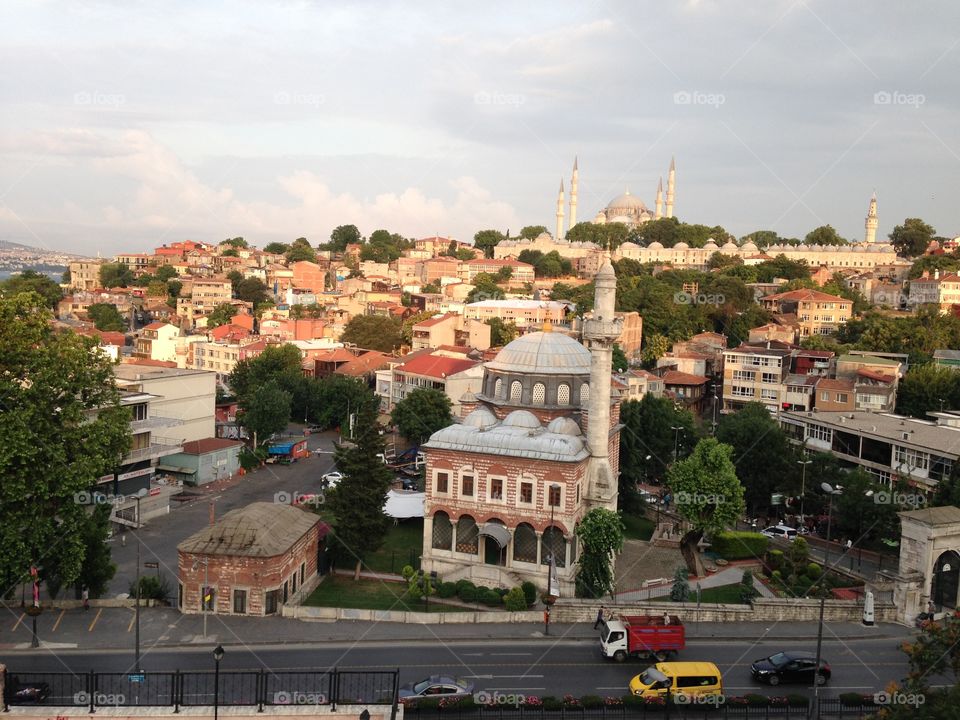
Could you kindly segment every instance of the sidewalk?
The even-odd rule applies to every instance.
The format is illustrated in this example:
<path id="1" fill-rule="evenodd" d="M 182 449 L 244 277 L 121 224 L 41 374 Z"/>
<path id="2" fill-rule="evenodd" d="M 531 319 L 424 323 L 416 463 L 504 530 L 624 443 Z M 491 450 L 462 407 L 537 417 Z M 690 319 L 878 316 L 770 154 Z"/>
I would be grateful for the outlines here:
<path id="1" fill-rule="evenodd" d="M 542 623 L 460 623 L 424 624 L 359 621 L 307 622 L 273 616 L 263 618 L 211 615 L 207 618 L 207 638 L 203 637 L 203 617 L 199 615 L 184 616 L 172 608 L 143 608 L 141 612 L 141 641 L 143 649 L 201 646 L 219 643 L 226 645 L 277 645 L 334 642 L 362 644 L 413 641 L 473 641 L 542 639 L 546 642 L 565 641 L 596 643 L 598 636 L 591 623 L 551 624 L 549 637 L 545 637 Z M 71 610 L 42 616 L 37 627 L 42 646 L 49 648 L 92 650 L 129 649 L 134 643 L 133 611 L 122 608 L 106 608 L 96 611 Z M 718 622 L 687 623 L 687 636 L 690 641 L 759 639 L 782 640 L 809 640 L 817 635 L 817 622 L 716 623 Z M 880 624 L 870 627 L 855 623 L 829 623 L 824 623 L 824 640 L 871 638 L 908 638 L 914 631 L 898 625 Z M 19 621 L 10 613 L 0 626 L 0 651 L 29 650 L 31 637 L 29 618 Z"/>
<path id="2" fill-rule="evenodd" d="M 699 584 L 701 589 L 705 589 L 741 583 L 746 568 L 733 566 L 696 580 L 690 580 L 691 596 L 695 602 L 695 588 Z M 672 582 L 664 585 L 615 593 L 618 602 L 634 602 L 670 596 Z M 777 596 L 762 582 L 755 580 L 754 585 L 761 597 L 773 598 Z"/>

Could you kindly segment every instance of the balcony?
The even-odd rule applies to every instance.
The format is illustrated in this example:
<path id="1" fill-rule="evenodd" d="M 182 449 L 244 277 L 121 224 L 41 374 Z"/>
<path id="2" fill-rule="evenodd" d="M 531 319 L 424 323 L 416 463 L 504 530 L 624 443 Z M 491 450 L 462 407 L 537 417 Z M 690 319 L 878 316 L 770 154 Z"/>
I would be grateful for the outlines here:
<path id="1" fill-rule="evenodd" d="M 158 416 L 152 416 L 146 419 L 131 421 L 129 425 L 130 429 L 133 434 L 141 433 L 146 431 L 178 426 L 183 425 L 183 420 L 174 418 L 169 418 Z"/>
<path id="2" fill-rule="evenodd" d="M 125 465 L 145 460 L 158 458 L 177 453 L 183 451 L 183 442 L 175 439 L 159 438 L 152 438 L 148 447 L 131 450 L 124 458 L 121 464 Z"/>

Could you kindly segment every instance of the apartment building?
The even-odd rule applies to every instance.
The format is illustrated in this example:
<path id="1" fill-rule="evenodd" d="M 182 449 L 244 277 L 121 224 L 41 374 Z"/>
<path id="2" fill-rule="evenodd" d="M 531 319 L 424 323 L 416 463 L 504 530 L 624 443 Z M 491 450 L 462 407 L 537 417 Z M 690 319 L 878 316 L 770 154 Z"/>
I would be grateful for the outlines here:
<path id="1" fill-rule="evenodd" d="M 524 299 L 505 300 L 485 300 L 464 305 L 464 317 L 485 322 L 496 317 L 505 322 L 513 322 L 517 327 L 525 330 L 531 327 L 540 328 L 546 322 L 556 325 L 560 325 L 564 323 L 569 304 L 561 301 L 551 301 Z"/>
<path id="2" fill-rule="evenodd" d="M 154 322 L 144 327 L 136 341 L 135 349 L 133 353 L 134 357 L 158 361 L 176 362 L 178 356 L 177 349 L 180 330 L 177 326 L 162 322 Z"/>
<path id="3" fill-rule="evenodd" d="M 423 321 L 413 326 L 411 348 L 413 350 L 437 348 L 444 345 L 470 347 L 482 350 L 489 349 L 491 342 L 491 327 L 487 323 L 467 318 L 457 313 L 446 313 Z"/>
<path id="4" fill-rule="evenodd" d="M 262 338 L 246 344 L 234 343 L 198 342 L 192 344 L 193 357 L 188 367 L 194 369 L 211 371 L 215 373 L 218 382 L 224 382 L 239 361 L 256 357 L 268 347 L 268 342 Z"/>
<path id="5" fill-rule="evenodd" d="M 165 433 L 186 442 L 215 437 L 216 374 L 208 371 L 127 364 L 118 364 L 113 369 L 118 386 L 125 390 L 145 392 L 153 396 L 150 405 L 151 414 L 176 421 L 176 432 Z"/>
<path id="6" fill-rule="evenodd" d="M 927 271 L 919 278 L 910 281 L 910 288 L 907 300 L 908 305 L 913 308 L 925 304 L 933 304 L 937 306 L 941 314 L 948 314 L 955 305 L 960 305 L 960 275 L 953 273 L 943 274 L 938 270 L 931 274 Z"/>
<path id="7" fill-rule="evenodd" d="M 491 275 L 495 275 L 506 267 L 511 270 L 510 283 L 531 283 L 535 281 L 534 266 L 509 258 L 496 259 L 492 258 L 478 258 L 461 263 L 457 275 L 462 281 L 472 283 L 479 274 L 483 273 Z"/>
<path id="8" fill-rule="evenodd" d="M 377 371 L 377 393 L 381 398 L 381 410 L 388 412 L 414 390 L 420 388 L 435 389 L 445 393 L 450 400 L 454 416 L 460 415 L 460 402 L 465 394 L 480 392 L 483 378 L 483 363 L 478 359 L 467 358 L 466 354 L 451 356 L 450 350 L 446 349 L 432 352 L 421 351 L 412 353 L 387 369 Z"/>
<path id="9" fill-rule="evenodd" d="M 185 320 L 191 327 L 195 327 L 197 318 L 209 314 L 218 306 L 225 303 L 230 303 L 232 299 L 232 286 L 230 280 L 195 278 L 191 284 L 188 296 L 177 298 L 177 315 Z"/>
<path id="10" fill-rule="evenodd" d="M 801 289 L 768 296 L 761 298 L 761 304 L 772 312 L 782 314 L 796 314 L 801 336 L 824 335 L 834 334 L 840 326 L 851 318 L 853 304 L 851 300 L 810 289 Z"/>
<path id="11" fill-rule="evenodd" d="M 140 275 L 150 270 L 150 267 L 154 259 L 153 255 L 141 253 L 125 253 L 115 256 L 114 261 L 115 263 L 124 265 L 136 275 Z"/>
<path id="12" fill-rule="evenodd" d="M 70 282 L 70 286 L 75 289 L 80 290 L 93 290 L 101 287 L 99 276 L 100 270 L 105 261 L 101 260 L 84 260 L 69 262 Z"/>
<path id="13" fill-rule="evenodd" d="M 762 346 L 743 345 L 724 352 L 722 407 L 721 413 L 736 412 L 749 402 L 760 402 L 772 412 L 777 412 L 781 402 L 781 387 L 790 371 L 792 351 L 788 348 L 780 347 L 767 347 L 773 343 Z"/>

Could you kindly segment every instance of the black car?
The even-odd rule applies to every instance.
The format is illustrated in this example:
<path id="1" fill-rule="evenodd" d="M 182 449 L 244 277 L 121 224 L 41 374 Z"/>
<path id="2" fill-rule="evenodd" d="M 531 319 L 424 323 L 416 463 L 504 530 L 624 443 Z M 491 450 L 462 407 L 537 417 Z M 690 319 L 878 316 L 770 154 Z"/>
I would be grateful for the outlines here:
<path id="1" fill-rule="evenodd" d="M 45 702 L 49 695 L 49 685 L 44 682 L 35 682 L 21 683 L 16 677 L 12 677 L 5 693 L 7 705 L 39 704 Z"/>
<path id="2" fill-rule="evenodd" d="M 816 665 L 816 657 L 814 653 L 799 651 L 784 651 L 756 661 L 751 664 L 751 672 L 754 679 L 773 686 L 783 683 L 800 683 L 812 685 L 814 681 L 814 669 Z M 827 683 L 831 676 L 831 669 L 828 663 L 821 658 L 819 671 L 816 675 L 816 681 L 819 686 Z"/>

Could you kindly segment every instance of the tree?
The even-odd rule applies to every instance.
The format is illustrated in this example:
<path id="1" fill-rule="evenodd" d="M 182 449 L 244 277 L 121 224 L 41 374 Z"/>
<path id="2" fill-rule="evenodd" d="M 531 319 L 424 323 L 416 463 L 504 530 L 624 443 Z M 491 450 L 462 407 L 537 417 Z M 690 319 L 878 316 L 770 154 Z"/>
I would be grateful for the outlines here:
<path id="1" fill-rule="evenodd" d="M 545 254 L 536 250 L 523 250 L 518 257 L 519 261 L 533 265 L 536 277 L 558 277 L 573 274 L 573 268 L 570 260 L 562 257 L 555 250 Z"/>
<path id="2" fill-rule="evenodd" d="M 831 225 L 827 224 L 819 227 L 809 232 L 804 239 L 804 243 L 808 245 L 820 245 L 837 246 L 849 244 L 847 240 L 841 237 Z"/>
<path id="3" fill-rule="evenodd" d="M 115 470 L 130 446 L 130 413 L 121 404 L 109 357 L 98 350 L 96 340 L 69 332 L 58 334 L 51 325 L 52 315 L 44 298 L 34 292 L 0 299 L 0 396 L 4 400 L 0 417 L 0 515 L 0 583 L 6 592 L 29 579 L 30 566 L 38 567 L 41 577 L 55 576 L 64 585 L 74 584 L 80 576 L 86 551 L 84 529 L 89 519 L 82 499 L 100 477 Z"/>
<path id="4" fill-rule="evenodd" d="M 344 343 L 349 343 L 368 350 L 375 350 L 387 353 L 393 352 L 402 344 L 401 323 L 391 317 L 370 315 L 355 315 L 346 325 L 340 339 Z"/>
<path id="5" fill-rule="evenodd" d="M 392 472 L 378 456 L 384 454 L 384 439 L 379 433 L 375 405 L 371 402 L 357 409 L 355 442 L 352 446 L 337 445 L 334 454 L 336 466 L 344 476 L 333 492 L 329 504 L 334 516 L 334 530 L 338 546 L 356 562 L 354 580 L 358 579 L 364 558 L 383 544 L 388 529 L 392 522 L 383 512 L 386 495 L 392 479 Z"/>
<path id="6" fill-rule="evenodd" d="M 669 351 L 670 345 L 669 338 L 659 334 L 654 334 L 643 337 L 644 343 L 641 353 L 642 360 L 645 364 L 652 365 L 656 363 L 656 360 L 663 356 Z"/>
<path id="7" fill-rule="evenodd" d="M 474 246 L 478 249 L 483 251 L 485 257 L 492 258 L 494 254 L 494 248 L 501 242 L 506 239 L 503 233 L 496 230 L 481 230 L 474 234 Z"/>
<path id="8" fill-rule="evenodd" d="M 88 307 L 87 312 L 88 317 L 93 321 L 96 328 L 101 331 L 107 331 L 122 332 L 126 327 L 126 323 L 123 316 L 118 311 L 116 305 L 108 303 L 94 303 Z"/>
<path id="9" fill-rule="evenodd" d="M 518 334 L 518 330 L 514 321 L 505 322 L 500 318 L 489 318 L 486 322 L 491 328 L 491 347 L 500 347 L 504 346 L 516 338 Z"/>
<path id="10" fill-rule="evenodd" d="M 302 360 L 300 352 L 295 346 L 287 344 L 269 346 L 256 357 L 244 359 L 236 363 L 234 369 L 228 377 L 227 383 L 238 400 L 250 397 L 257 388 L 273 381 L 282 389 L 292 394 L 302 376 L 301 364 Z"/>
<path id="11" fill-rule="evenodd" d="M 256 387 L 247 395 L 241 398 L 239 402 L 238 423 L 248 430 L 250 437 L 255 438 L 258 445 L 266 443 L 273 434 L 284 431 L 290 419 L 292 394 L 281 389 L 277 380 L 272 380 Z"/>
<path id="12" fill-rule="evenodd" d="M 918 218 L 906 218 L 903 225 L 897 225 L 889 235 L 889 239 L 899 255 L 907 257 L 915 257 L 923 254 L 927 249 L 936 234 L 933 227 Z"/>
<path id="13" fill-rule="evenodd" d="M 177 271 L 170 265 L 160 265 L 157 269 L 154 276 L 158 281 L 165 282 L 177 277 Z"/>
<path id="14" fill-rule="evenodd" d="M 232 247 L 224 250 L 220 253 L 221 257 L 239 257 L 239 249 Z"/>
<path id="15" fill-rule="evenodd" d="M 298 238 L 293 242 L 285 253 L 285 257 L 288 263 L 303 261 L 307 261 L 315 263 L 317 259 L 315 251 L 306 238 Z"/>
<path id="16" fill-rule="evenodd" d="M 434 317 L 437 313 L 430 311 L 424 311 L 410 316 L 401 322 L 401 337 L 404 344 L 408 345 L 412 345 L 412 337 L 413 327 L 418 324 Z"/>
<path id="17" fill-rule="evenodd" d="M 707 263 L 707 268 L 712 270 L 715 269 L 721 270 L 726 268 L 743 265 L 743 259 L 739 256 L 731 255 L 727 255 L 720 252 L 715 252 L 710 258 Z"/>
<path id="18" fill-rule="evenodd" d="M 741 243 L 752 241 L 760 250 L 775 244 L 799 244 L 799 241 L 780 237 L 775 231 L 769 230 L 759 230 L 741 237 Z"/>
<path id="19" fill-rule="evenodd" d="M 897 413 L 927 420 L 928 412 L 960 407 L 960 372 L 950 368 L 939 367 L 931 363 L 925 365 L 913 366 L 900 382 L 897 394 Z"/>
<path id="20" fill-rule="evenodd" d="M 249 277 L 240 281 L 236 289 L 236 295 L 238 299 L 252 303 L 255 311 L 261 306 L 270 302 L 267 286 L 259 278 L 253 277 Z"/>
<path id="21" fill-rule="evenodd" d="M 746 503 L 752 513 L 769 507 L 771 492 L 793 491 L 799 480 L 794 451 L 779 424 L 764 406 L 756 402 L 750 402 L 737 412 L 722 417 L 716 429 L 716 440 L 732 447 L 736 473 L 745 490 Z"/>
<path id="22" fill-rule="evenodd" d="M 417 388 L 396 404 L 391 414 L 391 423 L 395 425 L 402 436 L 413 442 L 422 443 L 436 432 L 452 424 L 451 402 L 444 392 L 430 388 Z"/>
<path id="23" fill-rule="evenodd" d="M 913 279 L 920 278 L 924 272 L 928 272 L 932 276 L 938 269 L 942 274 L 951 273 L 955 273 L 960 271 L 960 251 L 955 251 L 952 253 L 941 255 L 925 255 L 920 257 L 915 260 L 909 272 L 909 279 Z"/>
<path id="24" fill-rule="evenodd" d="M 629 368 L 629 362 L 626 355 L 620 345 L 615 343 L 612 352 L 613 359 L 612 360 L 612 367 L 615 372 L 623 373 Z"/>
<path id="25" fill-rule="evenodd" d="M 291 246 L 281 242 L 271 242 L 264 247 L 264 252 L 266 253 L 280 255 L 285 255 Z"/>
<path id="26" fill-rule="evenodd" d="M 503 299 L 506 295 L 500 288 L 493 277 L 487 273 L 478 273 L 473 281 L 474 288 L 468 293 L 467 302 L 469 303 L 492 299 Z"/>
<path id="27" fill-rule="evenodd" d="M 856 541 L 858 548 L 864 545 L 880 548 L 882 539 L 900 538 L 900 525 L 898 512 L 917 508 L 913 507 L 901 507 L 896 499 L 908 497 L 911 490 L 903 482 L 897 482 L 891 487 L 879 484 L 861 467 L 841 475 L 842 493 L 834 495 L 832 505 L 832 535 L 834 539 L 846 537 Z"/>
<path id="28" fill-rule="evenodd" d="M 235 307 L 230 303 L 220 303 L 207 317 L 207 330 L 225 325 L 230 324 L 237 312 Z"/>
<path id="29" fill-rule="evenodd" d="M 381 263 L 389 263 L 400 257 L 403 249 L 408 243 L 398 234 L 391 234 L 388 230 L 380 229 L 373 232 L 368 241 L 361 248 L 360 257 L 361 261 L 371 261 Z M 451 240 L 451 244 L 456 250 L 456 243 Z"/>
<path id="30" fill-rule="evenodd" d="M 614 554 L 622 549 L 624 526 L 622 519 L 616 512 L 598 507 L 588 511 L 576 526 L 575 533 L 580 540 L 581 548 L 575 584 L 577 597 L 598 598 L 612 592 L 614 579 L 612 563 Z"/>
<path id="31" fill-rule="evenodd" d="M 670 600 L 676 602 L 685 602 L 690 598 L 689 570 L 685 567 L 678 567 L 675 571 L 673 584 L 670 591 Z"/>
<path id="32" fill-rule="evenodd" d="M 72 279 L 72 275 L 69 267 L 61 274 L 61 280 L 62 284 L 67 285 L 71 283 Z"/>
<path id="33" fill-rule="evenodd" d="M 355 225 L 342 225 L 337 227 L 331 232 L 330 241 L 327 246 L 327 249 L 339 253 L 343 253 L 348 245 L 353 244 L 359 244 L 362 239 L 360 232 Z"/>
<path id="34" fill-rule="evenodd" d="M 75 584 L 76 593 L 78 596 L 85 587 L 88 591 L 91 597 L 99 597 L 108 590 L 110 580 L 114 577 L 117 567 L 111 560 L 110 547 L 107 543 L 111 527 L 111 508 L 109 504 L 98 504 L 87 518 L 81 531 L 85 549 L 84 557 L 79 576 Z"/>
<path id="35" fill-rule="evenodd" d="M 777 256 L 772 260 L 764 262 L 757 266 L 757 282 L 772 282 L 776 277 L 788 280 L 798 278 L 810 278 L 810 268 L 804 260 L 791 260 L 782 254 Z"/>
<path id="36" fill-rule="evenodd" d="M 576 309 L 578 313 L 583 313 L 591 311 L 593 306 L 595 290 L 595 286 L 593 282 L 578 286 L 575 286 L 560 282 L 554 284 L 550 292 L 550 298 L 553 300 L 566 300 L 576 305 Z"/>
<path id="37" fill-rule="evenodd" d="M 35 292 L 45 299 L 46 306 L 55 311 L 64 294 L 59 285 L 46 275 L 27 268 L 20 274 L 11 277 L 0 283 L 0 297 L 10 297 L 27 292 Z"/>
<path id="38" fill-rule="evenodd" d="M 530 240 L 536 239 L 541 234 L 548 232 L 546 227 L 542 225 L 532 225 L 530 226 L 526 226 L 521 229 L 519 234 L 519 238 Z"/>
<path id="39" fill-rule="evenodd" d="M 242 237 L 237 237 L 233 238 L 229 238 L 225 240 L 220 243 L 221 246 L 226 245 L 236 249 L 242 248 L 245 249 L 249 247 L 247 241 Z"/>
<path id="40" fill-rule="evenodd" d="M 701 577 L 704 573 L 698 545 L 705 533 L 716 533 L 734 525 L 745 511 L 744 490 L 739 480 L 731 457 L 734 449 L 711 438 L 705 438 L 699 442 L 689 457 L 674 464 L 667 473 L 667 483 L 674 498 L 677 513 L 690 524 L 690 528 L 681 539 L 681 551 L 691 573 Z"/>
<path id="41" fill-rule="evenodd" d="M 167 290 L 169 297 L 175 299 L 179 297 L 183 287 L 183 283 L 178 280 L 168 280 L 167 283 Z"/>
<path id="42" fill-rule="evenodd" d="M 244 275 L 238 270 L 232 270 L 226 274 L 226 278 L 231 282 L 231 291 L 233 296 L 236 297 L 239 285 L 245 280 Z"/>
<path id="43" fill-rule="evenodd" d="M 100 285 L 105 288 L 126 287 L 133 283 L 133 273 L 127 265 L 122 263 L 105 263 L 100 267 L 99 274 Z"/>
<path id="44" fill-rule="evenodd" d="M 349 415 L 362 406 L 371 403 L 376 404 L 376 399 L 371 389 L 359 379 L 342 375 L 334 374 L 317 381 L 310 382 L 307 387 L 308 416 L 313 423 L 326 429 L 349 426 Z"/>

